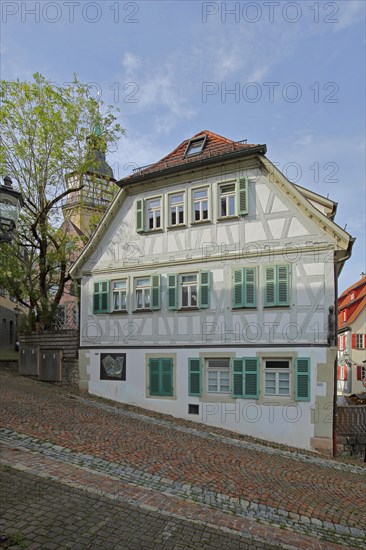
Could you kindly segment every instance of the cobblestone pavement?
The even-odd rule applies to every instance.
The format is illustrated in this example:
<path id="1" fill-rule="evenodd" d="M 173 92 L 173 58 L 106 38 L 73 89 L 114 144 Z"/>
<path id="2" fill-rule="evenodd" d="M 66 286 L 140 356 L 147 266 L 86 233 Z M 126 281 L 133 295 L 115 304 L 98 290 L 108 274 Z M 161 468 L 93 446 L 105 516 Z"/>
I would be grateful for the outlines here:
<path id="1" fill-rule="evenodd" d="M 110 550 L 125 549 L 171 549 L 176 548 L 237 549 L 258 549 L 264 546 L 247 542 L 239 535 L 225 533 L 201 523 L 182 520 L 153 511 L 142 510 L 131 505 L 120 503 L 99 495 L 92 494 L 51 481 L 42 479 L 36 479 L 30 474 L 9 469 L 2 469 L 1 475 L 2 487 L 2 503 L 1 508 L 5 509 L 0 520 L 0 530 L 7 533 L 8 542 L 2 547 L 36 549 L 42 548 L 52 550 L 61 548 Z M 271 549 L 276 547 L 268 544 L 266 548 Z"/>
<path id="2" fill-rule="evenodd" d="M 51 476 L 55 480 L 86 490 L 98 490 L 100 495 L 128 505 L 149 506 L 156 513 L 168 513 L 177 519 L 193 521 L 198 518 L 206 524 L 241 533 L 242 540 L 267 541 L 257 548 L 267 548 L 272 543 L 284 548 L 339 548 L 342 544 L 352 548 L 365 548 L 366 499 L 365 472 L 362 468 L 319 458 L 310 453 L 293 453 L 285 449 L 275 449 L 235 438 L 222 430 L 208 430 L 205 426 L 178 421 L 162 415 L 146 415 L 132 411 L 127 407 L 113 407 L 98 400 L 78 398 L 70 399 L 65 389 L 5 373 L 1 376 L 3 443 L 2 462 L 36 475 Z"/>

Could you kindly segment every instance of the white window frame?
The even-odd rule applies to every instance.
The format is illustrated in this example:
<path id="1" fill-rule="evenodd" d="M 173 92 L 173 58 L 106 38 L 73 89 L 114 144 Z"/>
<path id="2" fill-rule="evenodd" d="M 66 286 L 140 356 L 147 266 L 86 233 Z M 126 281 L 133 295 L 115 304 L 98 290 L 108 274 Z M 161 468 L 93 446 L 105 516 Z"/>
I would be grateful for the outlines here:
<path id="1" fill-rule="evenodd" d="M 356 334 L 356 349 L 364 349 L 364 334 Z"/>
<path id="2" fill-rule="evenodd" d="M 237 183 L 234 179 L 233 181 L 219 183 L 218 188 L 218 219 L 223 220 L 232 218 L 237 216 L 238 209 L 237 200 L 238 191 L 237 190 Z M 227 199 L 231 197 L 235 198 L 234 199 L 234 214 L 222 214 L 222 208 L 221 201 L 223 196 Z M 233 186 L 233 191 L 229 193 L 224 193 L 223 195 L 222 189 L 228 186 Z M 226 206 L 230 203 L 226 200 Z"/>
<path id="3" fill-rule="evenodd" d="M 292 393 L 292 384 L 293 364 L 291 359 L 287 357 L 281 358 L 273 358 L 267 357 L 263 359 L 263 365 L 264 377 L 263 381 L 264 395 L 266 398 L 270 398 L 274 397 L 279 398 L 287 398 L 291 397 Z M 287 374 L 288 378 L 288 393 L 280 393 L 280 374 Z M 275 393 L 267 393 L 267 374 L 274 374 L 275 386 Z M 288 367 L 270 368 L 267 369 L 267 362 L 288 362 Z"/>
<path id="4" fill-rule="evenodd" d="M 128 278 L 123 278 L 119 279 L 113 280 L 111 282 L 111 311 L 122 312 L 127 311 L 128 309 Z M 125 304 L 126 304 L 125 308 L 120 307 L 116 308 L 115 307 L 115 294 L 118 294 L 119 298 L 118 302 L 120 306 L 121 302 L 121 295 L 125 294 Z M 125 283 L 125 288 L 117 288 L 115 289 L 114 285 L 117 283 L 123 283 L 121 282 Z"/>
<path id="5" fill-rule="evenodd" d="M 199 186 L 191 189 L 191 221 L 192 225 L 195 224 L 206 223 L 211 221 L 211 205 L 210 186 Z M 193 195 L 198 191 L 207 190 L 207 199 L 199 199 L 195 200 Z M 202 219 L 201 215 L 203 214 L 202 203 L 207 200 L 207 219 Z M 196 202 L 200 204 L 200 219 L 198 220 L 195 219 L 195 206 Z"/>
<path id="6" fill-rule="evenodd" d="M 143 276 L 139 277 L 134 277 L 134 307 L 135 311 L 147 310 L 151 310 L 152 298 L 152 284 L 150 276 Z M 138 291 L 141 291 L 142 298 L 142 307 L 138 307 Z M 142 286 L 138 286 L 136 282 L 140 280 L 149 280 L 149 283 Z M 149 304 L 146 306 L 145 297 L 148 290 L 149 292 Z"/>
<path id="7" fill-rule="evenodd" d="M 178 278 L 179 294 L 179 309 L 199 309 L 199 272 L 190 272 L 188 273 L 183 273 L 179 274 Z M 187 286 L 188 292 L 188 304 L 183 306 L 183 288 Z M 192 306 L 192 291 L 195 286 L 196 292 L 196 304 Z M 196 281 L 189 281 L 183 284 L 183 277 L 191 277 L 196 276 Z"/>
<path id="8" fill-rule="evenodd" d="M 209 394 L 231 395 L 231 379 L 232 377 L 231 360 L 229 357 L 212 357 L 205 360 L 206 382 L 206 392 Z M 210 389 L 210 374 L 216 373 L 216 389 L 214 390 Z M 214 361 L 228 361 L 228 365 L 219 367 L 209 366 L 210 362 Z M 227 374 L 228 384 L 227 389 L 223 390 L 222 387 L 222 382 L 223 373 Z M 226 381 L 226 375 L 225 377 L 225 383 Z"/>
<path id="9" fill-rule="evenodd" d="M 145 213 L 146 213 L 145 220 L 145 231 L 161 231 L 163 228 L 163 198 L 161 194 L 157 196 L 149 197 L 144 199 Z M 160 201 L 160 208 L 156 207 L 152 208 L 149 207 L 149 203 L 155 201 Z M 157 217 L 156 212 L 160 211 L 160 224 L 158 227 L 156 224 Z M 150 227 L 150 217 L 149 215 L 151 211 L 153 214 L 153 227 Z"/>
<path id="10" fill-rule="evenodd" d="M 167 227 L 171 228 L 180 227 L 186 226 L 187 213 L 186 212 L 186 190 L 177 191 L 173 192 L 167 194 L 167 212 L 168 220 Z M 175 207 L 171 205 L 171 198 L 180 195 L 182 195 L 183 198 L 182 203 L 178 203 L 178 205 L 175 205 L 176 213 L 180 211 L 176 209 L 181 204 L 183 204 L 183 222 L 172 224 L 171 211 Z"/>

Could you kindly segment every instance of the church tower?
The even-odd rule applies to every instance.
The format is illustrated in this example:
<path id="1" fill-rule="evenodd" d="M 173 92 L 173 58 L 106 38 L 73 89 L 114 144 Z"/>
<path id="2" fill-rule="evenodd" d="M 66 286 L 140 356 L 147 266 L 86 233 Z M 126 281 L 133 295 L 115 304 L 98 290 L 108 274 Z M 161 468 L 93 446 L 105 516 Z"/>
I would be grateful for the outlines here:
<path id="1" fill-rule="evenodd" d="M 114 178 L 112 169 L 106 161 L 106 144 L 100 133 L 98 126 L 87 139 L 88 145 L 88 153 L 87 170 L 83 175 L 75 172 L 71 173 L 66 176 L 66 185 L 67 189 L 77 189 L 82 186 L 82 190 L 75 190 L 68 194 L 62 207 L 63 215 L 66 222 L 70 222 L 85 236 L 90 237 L 93 231 L 113 199 L 118 189 L 119 189 Z"/>

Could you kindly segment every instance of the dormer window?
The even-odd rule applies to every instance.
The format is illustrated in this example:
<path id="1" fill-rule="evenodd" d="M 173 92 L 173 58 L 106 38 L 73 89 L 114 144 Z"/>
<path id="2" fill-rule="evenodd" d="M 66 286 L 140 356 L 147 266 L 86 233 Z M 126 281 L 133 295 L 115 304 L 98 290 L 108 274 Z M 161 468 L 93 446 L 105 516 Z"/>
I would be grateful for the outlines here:
<path id="1" fill-rule="evenodd" d="M 188 144 L 185 153 L 185 157 L 190 157 L 194 155 L 197 155 L 201 153 L 205 145 L 207 137 L 206 135 L 197 138 L 191 139 Z"/>

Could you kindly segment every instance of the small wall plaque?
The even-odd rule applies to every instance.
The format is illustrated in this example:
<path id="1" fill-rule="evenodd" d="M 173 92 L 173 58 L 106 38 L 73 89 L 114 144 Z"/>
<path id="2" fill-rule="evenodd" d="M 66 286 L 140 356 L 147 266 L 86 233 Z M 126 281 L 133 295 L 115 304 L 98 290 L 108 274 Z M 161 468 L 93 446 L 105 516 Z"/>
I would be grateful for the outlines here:
<path id="1" fill-rule="evenodd" d="M 100 357 L 100 380 L 111 380 L 126 381 L 126 354 L 112 353 L 102 353 Z"/>

